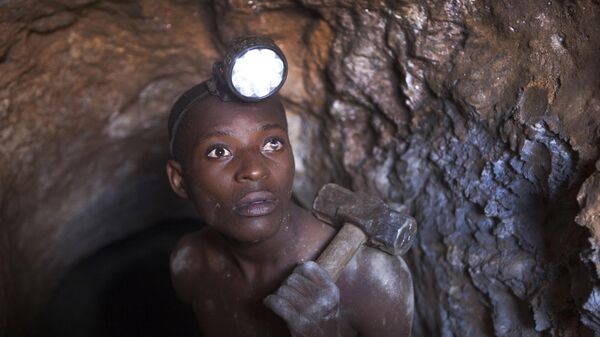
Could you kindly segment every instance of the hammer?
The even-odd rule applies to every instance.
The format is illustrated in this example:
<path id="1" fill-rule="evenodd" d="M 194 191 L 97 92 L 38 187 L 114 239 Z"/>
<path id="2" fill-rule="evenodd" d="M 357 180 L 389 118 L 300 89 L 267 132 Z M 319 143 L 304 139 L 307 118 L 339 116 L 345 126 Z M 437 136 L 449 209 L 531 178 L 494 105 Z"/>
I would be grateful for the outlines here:
<path id="1" fill-rule="evenodd" d="M 316 261 L 322 268 L 326 270 L 335 282 L 344 268 L 363 244 L 368 240 L 367 244 L 392 255 L 404 254 L 412 245 L 417 229 L 417 225 L 414 218 L 404 215 L 392 209 L 382 201 L 362 192 L 353 192 L 335 184 L 325 184 L 318 193 L 313 204 L 313 214 L 320 220 L 334 226 L 343 223 L 342 227 Z"/>

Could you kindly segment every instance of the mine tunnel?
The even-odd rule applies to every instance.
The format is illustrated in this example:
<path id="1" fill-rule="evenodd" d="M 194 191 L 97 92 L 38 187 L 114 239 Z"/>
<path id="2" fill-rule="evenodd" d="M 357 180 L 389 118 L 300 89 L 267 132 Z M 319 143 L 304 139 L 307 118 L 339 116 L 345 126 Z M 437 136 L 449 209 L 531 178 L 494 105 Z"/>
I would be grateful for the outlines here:
<path id="1" fill-rule="evenodd" d="M 64 276 L 43 308 L 35 334 L 41 336 L 198 336 L 192 310 L 178 301 L 171 284 L 169 268 L 169 255 L 178 238 L 187 233 L 200 229 L 202 226 L 197 219 L 174 219 L 158 224 L 102 248 L 80 262 Z"/>
<path id="2" fill-rule="evenodd" d="M 192 207 L 172 193 L 164 173 L 168 154 L 166 123 L 169 109 L 180 93 L 209 76 L 213 62 L 222 57 L 226 41 L 245 35 L 270 35 L 288 56 L 288 79 L 280 94 L 286 110 L 296 166 L 294 200 L 309 209 L 317 189 L 328 181 L 375 195 L 412 215 L 420 226 L 414 245 L 404 257 L 411 271 L 416 299 L 412 336 L 598 336 L 600 332 L 600 40 L 600 2 L 593 0 L 356 1 L 282 0 L 277 1 L 145 0 L 11 0 L 0 2 L 0 281 L 0 336 L 199 336 L 191 310 L 176 299 L 169 277 L 168 256 L 179 237 L 204 227 Z"/>

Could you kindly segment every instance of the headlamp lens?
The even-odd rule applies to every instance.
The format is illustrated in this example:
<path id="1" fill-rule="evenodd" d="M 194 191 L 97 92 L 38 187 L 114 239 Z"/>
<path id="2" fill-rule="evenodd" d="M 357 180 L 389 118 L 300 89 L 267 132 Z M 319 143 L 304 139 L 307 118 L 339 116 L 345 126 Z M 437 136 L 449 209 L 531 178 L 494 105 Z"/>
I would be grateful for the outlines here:
<path id="1" fill-rule="evenodd" d="M 260 99 L 271 95 L 280 85 L 284 79 L 285 74 L 284 63 L 282 59 L 273 50 L 266 48 L 255 48 L 247 51 L 238 57 L 234 62 L 231 74 L 231 83 L 236 91 L 244 97 Z"/>

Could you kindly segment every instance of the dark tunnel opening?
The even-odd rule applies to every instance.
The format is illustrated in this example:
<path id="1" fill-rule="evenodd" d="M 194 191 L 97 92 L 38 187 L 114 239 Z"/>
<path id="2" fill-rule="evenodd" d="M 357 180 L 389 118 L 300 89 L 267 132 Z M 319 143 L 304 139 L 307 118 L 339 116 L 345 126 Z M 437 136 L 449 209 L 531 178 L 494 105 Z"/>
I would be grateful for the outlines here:
<path id="1" fill-rule="evenodd" d="M 171 283 L 169 269 L 169 255 L 177 240 L 185 234 L 199 229 L 203 226 L 195 219 L 172 219 L 158 224 L 105 247 L 82 261 L 64 277 L 41 314 L 40 322 L 36 335 L 40 337 L 74 337 L 78 336 L 97 337 L 151 337 L 155 336 L 194 337 L 199 336 L 191 309 L 177 299 Z"/>

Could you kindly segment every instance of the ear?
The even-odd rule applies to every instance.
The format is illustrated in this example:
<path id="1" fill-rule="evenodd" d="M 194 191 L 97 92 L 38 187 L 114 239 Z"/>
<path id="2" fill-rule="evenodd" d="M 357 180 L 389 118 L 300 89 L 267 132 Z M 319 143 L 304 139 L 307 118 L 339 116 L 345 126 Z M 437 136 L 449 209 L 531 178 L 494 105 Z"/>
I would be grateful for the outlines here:
<path id="1" fill-rule="evenodd" d="M 188 199 L 188 196 L 183 178 L 181 165 L 177 162 L 173 160 L 169 160 L 166 167 L 167 175 L 171 186 L 175 193 L 181 197 L 181 198 Z"/>

